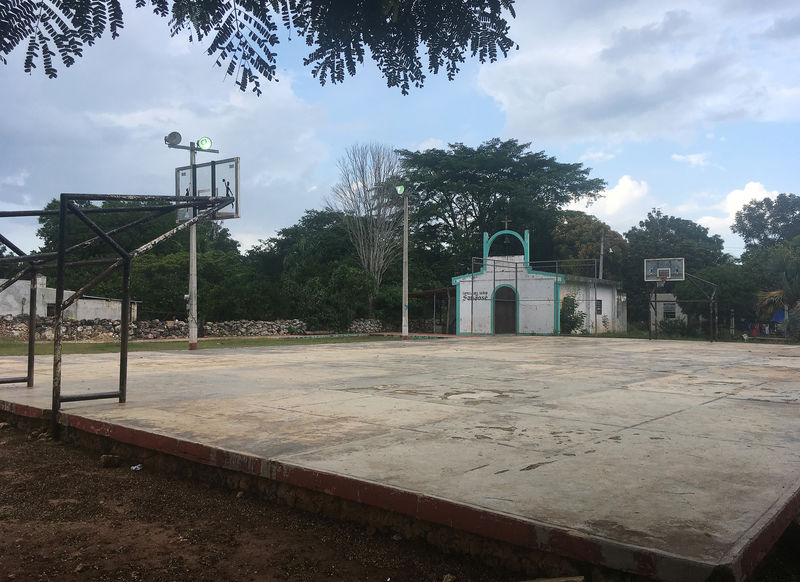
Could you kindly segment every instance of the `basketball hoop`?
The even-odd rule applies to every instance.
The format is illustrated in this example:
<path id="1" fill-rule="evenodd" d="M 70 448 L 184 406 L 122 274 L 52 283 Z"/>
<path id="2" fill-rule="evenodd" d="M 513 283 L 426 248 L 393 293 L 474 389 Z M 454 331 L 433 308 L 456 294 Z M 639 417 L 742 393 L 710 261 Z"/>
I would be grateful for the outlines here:
<path id="1" fill-rule="evenodd" d="M 659 289 L 665 286 L 665 283 L 668 277 L 667 275 L 659 275 L 656 285 Z"/>

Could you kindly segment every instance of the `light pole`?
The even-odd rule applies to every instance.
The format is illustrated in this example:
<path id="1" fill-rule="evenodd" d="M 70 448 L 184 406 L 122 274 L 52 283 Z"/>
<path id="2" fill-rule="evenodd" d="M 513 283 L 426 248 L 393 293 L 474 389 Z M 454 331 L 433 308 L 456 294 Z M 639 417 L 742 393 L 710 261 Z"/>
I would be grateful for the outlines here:
<path id="1" fill-rule="evenodd" d="M 198 349 L 197 300 L 197 244 L 196 223 L 192 223 L 189 230 L 189 319 L 189 341 L 188 350 L 194 350 Z M 202 151 L 219 154 L 219 150 L 211 149 L 212 141 L 206 137 L 199 138 L 198 142 L 191 141 L 189 146 L 179 145 L 182 139 L 180 133 L 172 132 L 164 137 L 167 147 L 175 149 L 189 150 L 190 165 L 192 169 L 192 195 L 196 196 L 197 186 L 195 180 L 196 175 L 194 169 L 196 162 L 196 151 Z M 193 208 L 193 216 L 196 216 L 197 209 Z"/>
<path id="2" fill-rule="evenodd" d="M 403 239 L 403 264 L 402 268 L 403 274 L 402 307 L 402 320 L 401 335 L 403 340 L 408 340 L 408 312 L 409 308 L 408 291 L 408 233 L 409 229 L 408 220 L 408 196 L 404 194 L 404 186 L 400 185 L 396 187 L 397 193 L 403 197 L 404 220 Z"/>

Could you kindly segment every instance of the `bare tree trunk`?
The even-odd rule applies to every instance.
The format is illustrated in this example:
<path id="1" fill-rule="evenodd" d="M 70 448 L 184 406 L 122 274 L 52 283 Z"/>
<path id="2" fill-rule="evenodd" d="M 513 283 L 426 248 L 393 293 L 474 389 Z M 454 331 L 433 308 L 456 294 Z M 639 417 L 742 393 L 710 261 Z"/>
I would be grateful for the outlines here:
<path id="1" fill-rule="evenodd" d="M 348 148 L 338 163 L 340 174 L 339 182 L 334 186 L 328 204 L 331 209 L 341 212 L 345 218 L 345 224 L 362 268 L 373 276 L 374 286 L 369 299 L 371 314 L 374 309 L 374 298 L 387 268 L 399 256 L 401 248 L 400 232 L 402 220 L 402 200 L 395 189 L 399 182 L 400 158 L 391 147 L 375 143 L 365 144 L 356 144 Z"/>

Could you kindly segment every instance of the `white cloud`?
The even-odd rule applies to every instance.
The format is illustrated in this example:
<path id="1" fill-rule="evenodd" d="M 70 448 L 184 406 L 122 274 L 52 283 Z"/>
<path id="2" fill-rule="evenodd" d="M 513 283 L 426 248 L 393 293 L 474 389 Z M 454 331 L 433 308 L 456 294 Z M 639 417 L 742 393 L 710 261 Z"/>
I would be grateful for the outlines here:
<path id="1" fill-rule="evenodd" d="M 709 153 L 705 152 L 705 153 L 688 154 L 684 155 L 678 154 L 672 154 L 671 159 L 676 161 L 689 164 L 691 166 L 706 166 L 710 163 L 708 161 Z"/>
<path id="2" fill-rule="evenodd" d="M 328 189 L 324 168 L 331 156 L 322 135 L 329 121 L 323 104 L 310 103 L 296 94 L 291 75 L 283 75 L 280 83 L 262 83 L 262 98 L 240 92 L 231 79 L 223 80 L 217 69 L 210 66 L 209 59 L 196 50 L 152 54 L 151 46 L 162 46 L 164 31 L 138 22 L 149 19 L 144 11 L 132 11 L 132 21 L 126 20 L 126 33 L 119 39 L 88 50 L 74 68 L 59 71 L 59 79 L 51 80 L 35 75 L 10 83 L 0 101 L 9 123 L 0 124 L 0 139 L 16 146 L 0 160 L 0 178 L 18 183 L 24 179 L 15 169 L 26 165 L 25 190 L 34 196 L 28 208 L 40 208 L 60 192 L 171 194 L 174 190 L 174 168 L 188 164 L 188 152 L 167 149 L 162 138 L 173 129 L 182 133 L 184 145 L 203 136 L 211 137 L 220 155 L 198 154 L 198 162 L 237 156 L 241 158 L 241 219 L 225 222 L 233 235 L 253 241 L 296 221 L 305 209 L 319 207 L 319 192 L 310 188 Z M 131 74 L 113 74 L 123 63 L 131 65 Z M 8 69 L 12 79 L 23 77 L 19 69 Z"/>
<path id="3" fill-rule="evenodd" d="M 627 175 L 623 175 L 614 187 L 606 190 L 602 193 L 603 197 L 592 203 L 582 202 L 574 202 L 569 205 L 569 209 L 582 211 L 595 216 L 608 224 L 614 229 L 623 233 L 636 224 L 652 205 L 649 196 L 649 187 L 646 181 L 638 181 Z"/>
<path id="4" fill-rule="evenodd" d="M 26 169 L 22 169 L 15 173 L 10 175 L 5 176 L 0 179 L 0 186 L 9 186 L 24 187 L 28 178 L 30 174 Z"/>
<path id="5" fill-rule="evenodd" d="M 787 2 L 760 9 L 743 5 L 734 11 L 724 2 L 695 3 L 689 0 L 672 0 L 666 4 L 640 0 L 618 3 L 575 2 L 568 6 L 552 0 L 517 6 L 518 17 L 512 24 L 511 32 L 522 48 L 505 60 L 480 69 L 479 84 L 498 103 L 507 116 L 506 133 L 525 139 L 640 141 L 662 137 L 684 140 L 727 120 L 794 121 L 800 117 L 800 62 L 793 58 L 799 37 L 787 38 L 783 44 L 753 40 L 753 33 L 778 25 L 784 31 L 794 20 L 782 20 L 791 9 Z M 793 42 L 795 50 L 785 44 Z"/>

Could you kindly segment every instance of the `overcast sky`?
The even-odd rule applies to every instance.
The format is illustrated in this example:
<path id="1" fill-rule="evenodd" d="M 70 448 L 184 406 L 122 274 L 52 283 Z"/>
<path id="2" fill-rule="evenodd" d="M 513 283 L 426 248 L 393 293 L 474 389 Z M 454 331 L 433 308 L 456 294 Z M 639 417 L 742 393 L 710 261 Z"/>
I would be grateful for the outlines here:
<path id="1" fill-rule="evenodd" d="M 587 209 L 623 234 L 656 206 L 666 213 L 700 222 L 725 239 L 727 251 L 738 256 L 744 244 L 728 230 L 736 211 L 749 200 L 799 190 L 800 130 L 800 5 L 796 0 L 594 1 L 518 0 L 510 34 L 521 48 L 494 65 L 468 62 L 455 82 L 429 75 L 426 86 L 406 97 L 387 86 L 369 61 L 341 85 L 320 86 L 301 61 L 307 47 L 295 39 L 279 45 L 279 83 L 262 83 L 263 96 L 240 92 L 204 52 L 204 45 L 168 36 L 167 22 L 128 2 L 122 36 L 85 49 L 83 58 L 52 81 L 38 71 L 29 76 L 21 71 L 25 50 L 17 50 L 0 69 L 0 209 L 38 209 L 62 192 L 172 194 L 175 167 L 187 164 L 189 154 L 165 147 L 163 136 L 176 129 L 188 140 L 210 135 L 222 157 L 241 157 L 243 218 L 225 223 L 245 249 L 297 221 L 306 209 L 321 209 L 336 177 L 336 159 L 354 142 L 378 141 L 400 148 L 423 149 L 460 141 L 472 147 L 494 137 L 518 139 L 565 162 L 583 162 L 609 184 L 604 198 Z M 0 231 L 28 251 L 38 246 L 33 221 L 3 219 Z"/>

